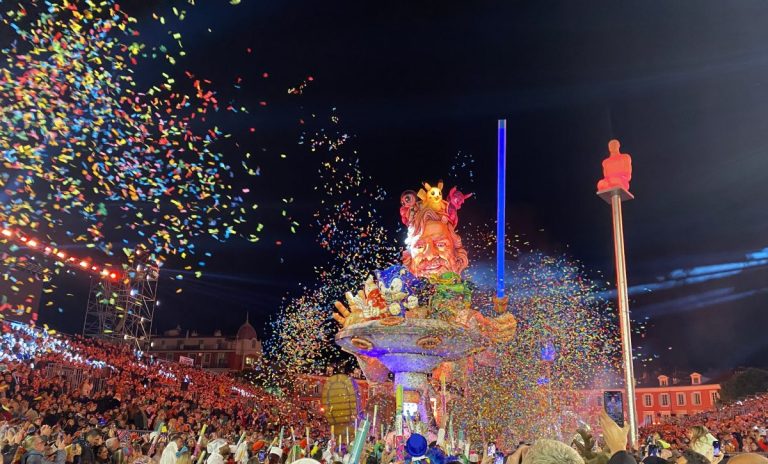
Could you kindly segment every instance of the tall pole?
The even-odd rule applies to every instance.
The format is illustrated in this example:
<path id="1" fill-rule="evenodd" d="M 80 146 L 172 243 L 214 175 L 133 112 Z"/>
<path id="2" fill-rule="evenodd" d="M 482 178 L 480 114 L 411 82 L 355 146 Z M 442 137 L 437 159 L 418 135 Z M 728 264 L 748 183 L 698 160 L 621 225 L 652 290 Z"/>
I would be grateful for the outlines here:
<path id="1" fill-rule="evenodd" d="M 622 202 L 634 198 L 628 191 L 620 187 L 615 187 L 608 190 L 598 192 L 598 196 L 610 203 L 612 212 L 613 230 L 615 254 L 616 278 L 620 328 L 625 387 L 625 401 L 630 429 L 631 446 L 637 446 L 638 440 L 637 416 L 635 390 L 635 379 L 634 375 L 629 310 L 624 243 L 622 211 Z"/>
<path id="2" fill-rule="evenodd" d="M 498 122 L 498 147 L 497 184 L 497 269 L 496 296 L 503 299 L 505 291 L 504 281 L 505 265 L 505 208 L 506 186 L 506 119 L 500 119 Z"/>

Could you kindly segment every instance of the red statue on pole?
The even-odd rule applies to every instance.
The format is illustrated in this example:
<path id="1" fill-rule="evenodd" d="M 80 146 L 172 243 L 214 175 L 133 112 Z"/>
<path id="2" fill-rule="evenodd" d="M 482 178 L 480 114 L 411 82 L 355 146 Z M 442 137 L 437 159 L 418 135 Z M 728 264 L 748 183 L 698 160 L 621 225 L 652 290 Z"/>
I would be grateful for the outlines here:
<path id="1" fill-rule="evenodd" d="M 614 138 L 608 143 L 609 153 L 609 157 L 603 160 L 602 165 L 604 178 L 597 183 L 597 187 L 598 193 L 616 188 L 622 188 L 628 192 L 632 173 L 631 156 L 627 154 L 620 153 L 620 142 Z"/>

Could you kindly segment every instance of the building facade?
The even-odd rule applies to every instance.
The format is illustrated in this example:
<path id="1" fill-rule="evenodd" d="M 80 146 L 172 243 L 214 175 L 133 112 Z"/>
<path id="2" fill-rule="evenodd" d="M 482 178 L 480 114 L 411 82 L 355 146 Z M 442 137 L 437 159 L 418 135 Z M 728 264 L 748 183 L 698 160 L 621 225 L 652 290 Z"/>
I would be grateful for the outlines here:
<path id="1" fill-rule="evenodd" d="M 691 415 L 703 412 L 715 410 L 720 398 L 720 385 L 709 381 L 696 371 L 683 378 L 677 378 L 659 374 L 654 385 L 639 385 L 636 389 L 636 400 L 638 420 L 641 426 L 662 423 L 671 418 Z"/>
<path id="2" fill-rule="evenodd" d="M 262 355 L 262 345 L 255 330 L 246 317 L 245 322 L 239 329 L 235 336 L 224 336 L 220 331 L 216 331 L 210 336 L 202 336 L 195 332 L 182 335 L 180 328 L 167 331 L 161 336 L 154 336 L 148 353 L 158 359 L 176 362 L 194 366 L 207 370 L 219 372 L 235 372 L 252 367 Z"/>

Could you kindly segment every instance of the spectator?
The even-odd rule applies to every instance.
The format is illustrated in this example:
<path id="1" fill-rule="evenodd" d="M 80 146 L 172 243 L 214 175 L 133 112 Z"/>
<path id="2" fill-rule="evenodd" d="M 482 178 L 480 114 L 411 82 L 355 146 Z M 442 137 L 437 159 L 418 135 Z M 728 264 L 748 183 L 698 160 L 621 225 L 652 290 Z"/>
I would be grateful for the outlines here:
<path id="1" fill-rule="evenodd" d="M 99 445 L 96 450 L 95 454 L 96 464 L 110 464 L 110 456 L 109 451 L 106 445 Z"/>
<path id="2" fill-rule="evenodd" d="M 687 450 L 682 453 L 682 455 L 677 459 L 676 464 L 711 464 L 710 460 L 709 460 L 703 455 L 696 452 L 692 450 Z"/>
<path id="3" fill-rule="evenodd" d="M 55 446 L 46 446 L 41 435 L 29 435 L 24 442 L 24 448 L 26 451 L 21 459 L 21 464 L 65 464 L 66 452 L 63 447 L 63 443 L 60 439 L 56 441 Z"/>
<path id="4" fill-rule="evenodd" d="M 748 453 L 735 456 L 728 461 L 728 464 L 768 464 L 768 458 L 755 454 L 751 453 Z"/>
<path id="5" fill-rule="evenodd" d="M 522 464 L 584 464 L 584 461 L 574 449 L 559 441 L 547 439 L 540 439 L 535 442 L 522 459 Z"/>

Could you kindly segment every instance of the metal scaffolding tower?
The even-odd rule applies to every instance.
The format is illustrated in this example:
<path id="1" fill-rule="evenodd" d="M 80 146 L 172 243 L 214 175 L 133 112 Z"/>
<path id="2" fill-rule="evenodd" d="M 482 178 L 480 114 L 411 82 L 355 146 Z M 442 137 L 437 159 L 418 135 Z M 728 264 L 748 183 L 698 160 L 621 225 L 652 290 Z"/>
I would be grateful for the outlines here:
<path id="1" fill-rule="evenodd" d="M 125 277 L 118 281 L 107 279 L 92 278 L 83 329 L 83 336 L 111 340 L 117 343 L 133 344 L 139 349 L 146 349 L 150 341 L 151 328 L 156 304 L 159 269 L 156 265 L 150 264 L 145 260 L 134 260 L 125 272 Z"/>

